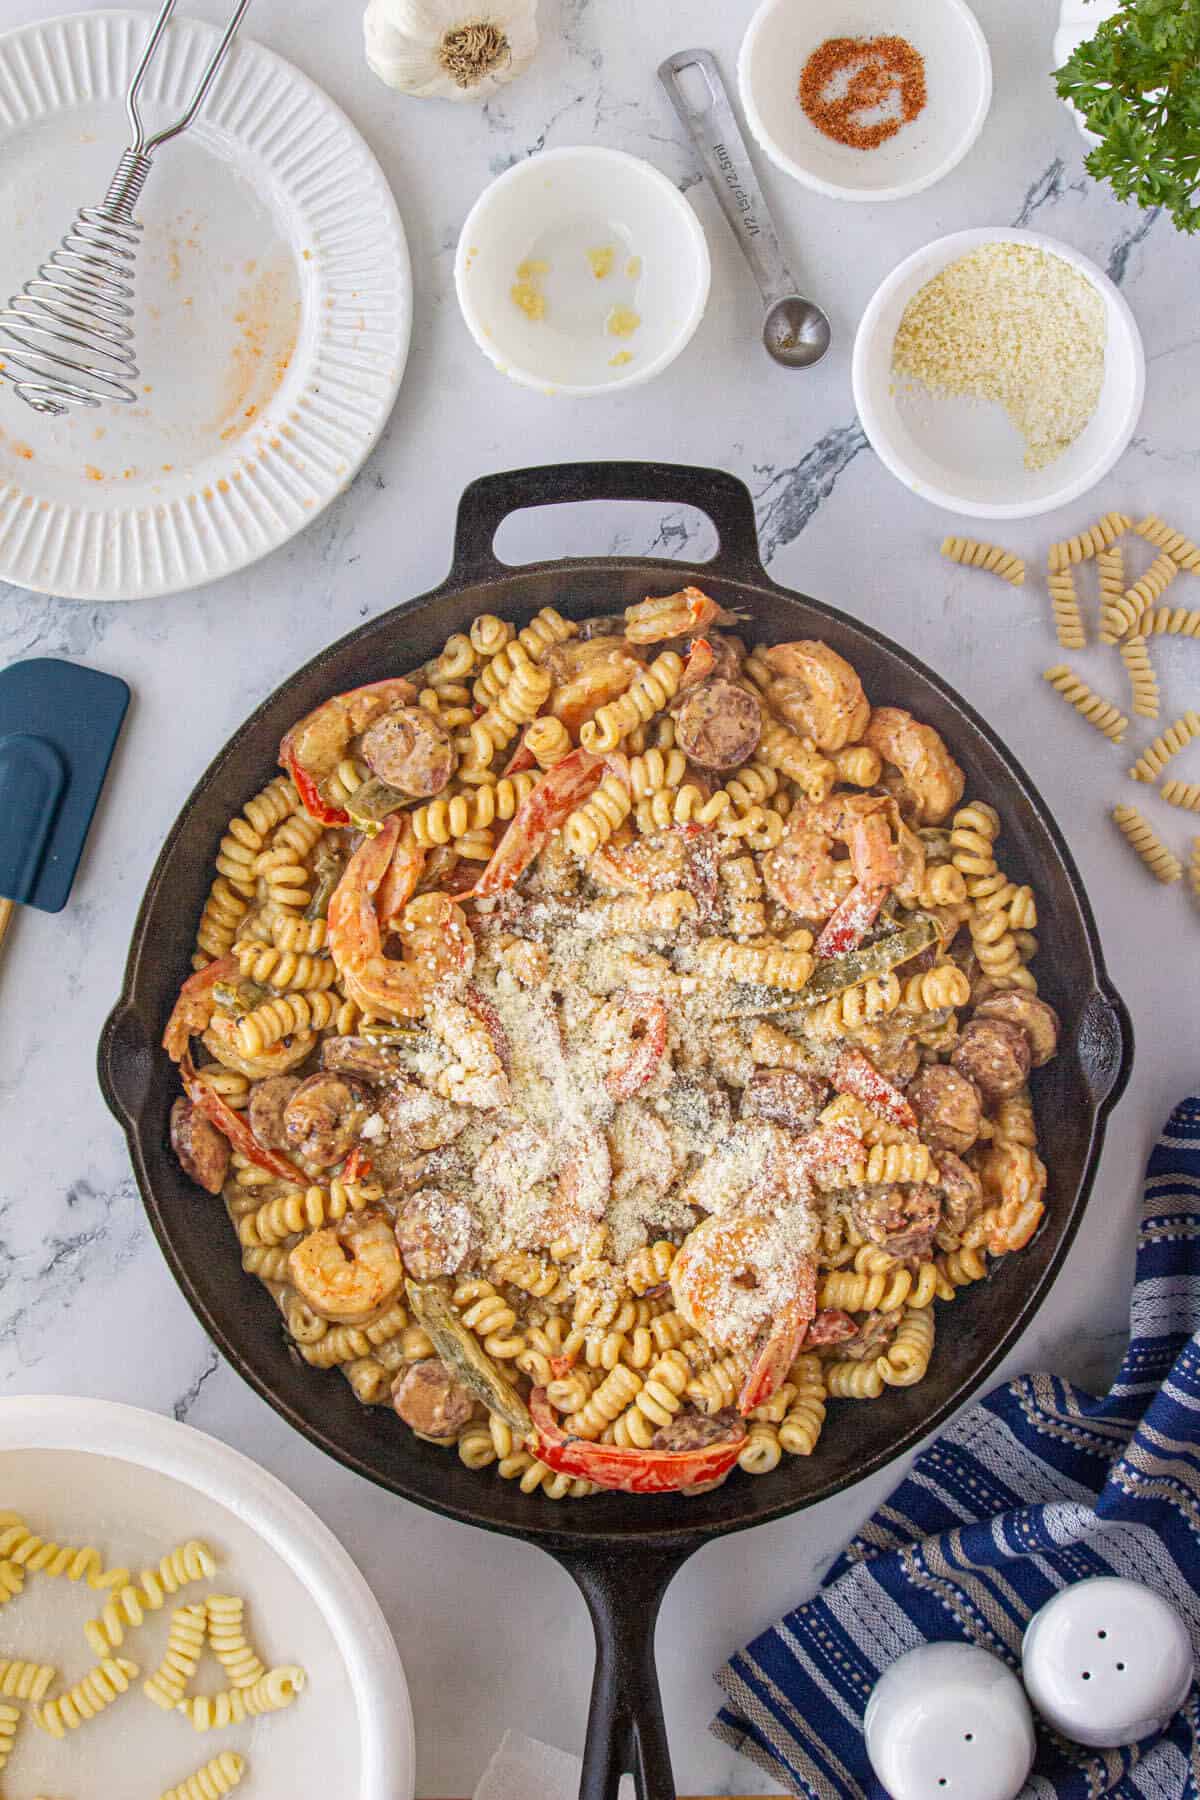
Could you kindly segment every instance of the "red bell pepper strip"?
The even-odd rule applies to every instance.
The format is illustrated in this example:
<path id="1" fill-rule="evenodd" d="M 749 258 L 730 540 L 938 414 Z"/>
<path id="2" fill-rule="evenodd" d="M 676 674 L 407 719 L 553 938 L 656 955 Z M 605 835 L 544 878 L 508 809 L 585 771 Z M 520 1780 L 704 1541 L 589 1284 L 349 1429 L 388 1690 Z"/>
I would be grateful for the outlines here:
<path id="1" fill-rule="evenodd" d="M 553 831 L 561 827 L 571 812 L 588 797 L 599 782 L 606 759 L 579 748 L 544 773 L 517 809 L 509 827 L 472 890 L 472 897 L 483 898 L 512 888 L 543 847 Z"/>
<path id="2" fill-rule="evenodd" d="M 882 1117 L 910 1132 L 915 1132 L 918 1127 L 917 1116 L 904 1095 L 882 1075 L 866 1055 L 858 1049 L 850 1049 L 841 1054 L 831 1075 L 832 1084 L 837 1091 L 857 1098 Z"/>
<path id="3" fill-rule="evenodd" d="M 658 997 L 633 993 L 614 996 L 614 1003 L 632 1014 L 634 1023 L 642 1022 L 643 1030 L 640 1037 L 631 1039 L 631 1052 L 624 1062 L 605 1077 L 605 1087 L 610 1097 L 618 1102 L 627 1099 L 638 1092 L 652 1077 L 665 1051 L 667 1035 L 667 1011 L 664 1002 Z"/>
<path id="4" fill-rule="evenodd" d="M 185 1092 L 200 1114 L 228 1139 L 232 1146 L 253 1163 L 292 1185 L 305 1188 L 308 1180 L 297 1167 L 285 1158 L 261 1144 L 242 1115 L 234 1110 L 197 1075 L 189 1054 L 185 1052 L 180 1063 L 180 1072 Z"/>
<path id="5" fill-rule="evenodd" d="M 364 1180 L 368 1177 L 373 1166 L 372 1159 L 361 1145 L 357 1145 L 351 1152 L 343 1166 L 340 1177 L 343 1182 L 352 1182 Z"/>
<path id="6" fill-rule="evenodd" d="M 344 809 L 330 805 L 321 795 L 316 781 L 300 764 L 291 750 L 285 751 L 281 746 L 280 763 L 296 786 L 303 808 L 310 818 L 327 826 L 341 826 L 349 823 L 349 815 Z"/>
<path id="7" fill-rule="evenodd" d="M 737 1437 L 689 1451 L 626 1449 L 574 1437 L 563 1430 L 549 1404 L 543 1387 L 533 1389 L 529 1404 L 536 1431 L 527 1444 L 532 1453 L 557 1472 L 589 1481 L 608 1490 L 648 1494 L 680 1492 L 721 1479 L 735 1464 L 745 1441 L 744 1429 Z"/>
<path id="8" fill-rule="evenodd" d="M 703 637 L 693 639 L 677 691 L 683 691 L 707 679 L 716 667 L 716 657 L 708 640 Z"/>
<path id="9" fill-rule="evenodd" d="M 526 771 L 536 766 L 536 760 L 533 754 L 526 748 L 526 735 L 528 731 L 527 727 L 522 732 L 518 744 L 503 771 L 503 776 L 510 776 L 515 773 Z"/>
<path id="10" fill-rule="evenodd" d="M 885 887 L 871 888 L 858 884 L 850 891 L 828 919 L 814 946 L 814 955 L 821 960 L 848 953 L 857 948 L 876 919 L 889 890 Z"/>

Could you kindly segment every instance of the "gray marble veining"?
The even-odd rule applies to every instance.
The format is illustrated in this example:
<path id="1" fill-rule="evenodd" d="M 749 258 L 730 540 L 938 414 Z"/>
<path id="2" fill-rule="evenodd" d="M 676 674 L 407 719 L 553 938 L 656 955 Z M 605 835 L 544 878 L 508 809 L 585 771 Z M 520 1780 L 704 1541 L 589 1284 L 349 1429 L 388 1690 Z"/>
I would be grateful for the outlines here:
<path id="1" fill-rule="evenodd" d="M 458 493 L 478 473 L 534 461 L 636 456 L 731 468 L 755 493 L 764 557 L 776 578 L 871 621 L 939 667 L 1013 746 L 1061 820 L 1094 899 L 1112 973 L 1142 1035 L 1133 1084 L 1114 1121 L 1092 1206 L 1059 1282 L 1008 1367 L 1047 1366 L 1102 1386 L 1122 1350 L 1139 1171 L 1164 1111 L 1195 1083 L 1197 910 L 1182 891 L 1157 891 L 1117 840 L 1104 810 L 1127 789 L 1125 765 L 1038 681 L 1056 654 L 1038 578 L 1018 592 L 938 559 L 949 518 L 897 486 L 866 446 L 850 399 L 849 356 L 855 323 L 880 277 L 926 239 L 1001 220 L 1058 235 L 1105 266 L 1135 309 L 1150 357 L 1146 412 L 1119 468 L 1077 508 L 1000 533 L 1038 569 L 1050 540 L 1111 506 L 1159 511 L 1196 533 L 1200 431 L 1189 397 L 1200 384 L 1194 252 L 1162 218 L 1120 207 L 1084 174 L 1081 141 L 1048 82 L 1053 0 L 977 0 L 997 71 L 993 111 L 974 153 L 938 188 L 897 206 L 843 206 L 799 189 L 758 159 L 792 267 L 833 317 L 835 349 L 816 371 L 782 374 L 758 346 L 758 305 L 746 271 L 661 94 L 653 71 L 670 50 L 706 42 L 731 75 L 750 0 L 680 0 L 654 9 L 625 0 L 542 0 L 543 46 L 531 71 L 482 110 L 403 101 L 375 82 L 360 60 L 358 11 L 314 0 L 257 0 L 250 29 L 321 82 L 361 128 L 392 181 L 410 235 L 417 316 L 408 373 L 390 427 L 357 481 L 302 536 L 264 563 L 199 594 L 126 606 L 83 606 L 0 587 L 0 659 L 61 654 L 122 674 L 136 696 L 69 911 L 17 920 L 0 972 L 0 1378 L 10 1392 L 82 1391 L 142 1404 L 217 1434 L 272 1468 L 331 1522 L 374 1584 L 406 1659 L 417 1718 L 422 1795 L 468 1794 L 507 1724 L 578 1749 L 591 1673 L 587 1618 L 565 1575 L 529 1547 L 454 1526 L 391 1499 L 319 1456 L 253 1395 L 214 1352 L 176 1290 L 144 1221 L 121 1139 L 94 1085 L 94 1042 L 117 990 L 132 921 L 155 852 L 193 782 L 240 719 L 289 671 L 357 622 L 444 578 Z M 542 147 L 596 140 L 646 155 L 692 197 L 714 253 L 709 312 L 690 350 L 650 388 L 576 406 L 511 386 L 478 356 L 456 312 L 451 269 L 458 225 L 486 179 Z M 688 1793 L 768 1792 L 772 1784 L 705 1733 L 717 1696 L 708 1674 L 728 1653 L 803 1593 L 895 1476 L 877 1477 L 838 1502 L 706 1549 L 675 1582 L 657 1640 L 679 1784 Z M 710 554 L 712 528 L 683 510 L 608 508 L 593 518 L 525 515 L 505 532 L 507 554 L 532 556 L 610 549 L 678 559 Z M 1168 718 L 1197 701 L 1198 646 L 1171 640 L 1156 649 Z M 1119 699 L 1125 675 L 1113 655 L 1092 649 L 1076 660 L 1093 685 Z M 1143 794 L 1159 828 L 1181 849 L 1189 820 Z M 41 0 L 6 0 L 5 25 L 44 15 Z"/>

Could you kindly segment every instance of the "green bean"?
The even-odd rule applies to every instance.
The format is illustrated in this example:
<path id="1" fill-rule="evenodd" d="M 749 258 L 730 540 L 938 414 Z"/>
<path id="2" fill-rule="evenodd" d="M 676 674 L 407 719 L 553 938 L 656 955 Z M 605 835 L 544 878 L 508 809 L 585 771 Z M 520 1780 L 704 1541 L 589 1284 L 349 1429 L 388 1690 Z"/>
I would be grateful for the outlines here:
<path id="1" fill-rule="evenodd" d="M 405 1280 L 407 1295 L 415 1317 L 431 1339 L 439 1355 L 450 1370 L 489 1410 L 503 1418 L 521 1442 L 532 1434 L 533 1422 L 524 1401 L 499 1370 L 455 1312 L 444 1287 L 434 1283 L 419 1283 L 409 1278 Z"/>
<path id="2" fill-rule="evenodd" d="M 729 1010 L 734 1017 L 802 1010 L 875 977 L 882 975 L 915 957 L 940 938 L 937 922 L 927 914 L 915 914 L 910 923 L 848 953 L 819 962 L 804 988 L 794 993 L 759 983 L 736 984 Z"/>

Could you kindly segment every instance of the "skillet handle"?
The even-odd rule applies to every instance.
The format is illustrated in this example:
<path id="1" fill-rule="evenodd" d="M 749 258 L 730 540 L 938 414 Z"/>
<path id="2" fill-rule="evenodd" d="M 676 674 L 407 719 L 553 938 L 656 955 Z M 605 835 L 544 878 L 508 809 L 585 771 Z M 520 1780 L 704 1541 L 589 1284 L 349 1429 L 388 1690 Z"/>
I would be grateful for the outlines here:
<path id="1" fill-rule="evenodd" d="M 1134 1052 L 1133 1028 L 1128 1011 L 1121 997 L 1111 988 L 1098 988 L 1088 998 L 1081 1013 L 1077 1030 L 1076 1047 L 1083 1076 L 1095 1105 L 1103 1113 L 1110 1111 L 1121 1097 L 1131 1072 Z"/>
<path id="2" fill-rule="evenodd" d="M 696 1545 L 680 1548 L 553 1552 L 581 1588 L 591 1616 L 596 1638 L 596 1660 L 578 1800 L 617 1800 L 622 1774 L 632 1773 L 637 1800 L 677 1800 L 655 1661 L 654 1642 L 657 1617 L 666 1587 Z"/>
<path id="3" fill-rule="evenodd" d="M 147 1100 L 154 1068 L 155 1045 L 131 999 L 122 998 L 107 1017 L 98 1046 L 97 1071 L 100 1088 L 110 1111 L 126 1131 L 136 1127 Z"/>
<path id="4" fill-rule="evenodd" d="M 753 502 L 746 485 L 726 471 L 663 463 L 601 462 L 532 467 L 483 476 L 464 490 L 458 509 L 452 567 L 446 586 L 456 588 L 508 577 L 512 569 L 497 558 L 492 545 L 499 526 L 510 513 L 528 507 L 593 500 L 637 500 L 693 507 L 707 515 L 718 531 L 719 546 L 716 556 L 703 567 L 711 575 L 755 584 L 767 581 L 760 558 Z"/>

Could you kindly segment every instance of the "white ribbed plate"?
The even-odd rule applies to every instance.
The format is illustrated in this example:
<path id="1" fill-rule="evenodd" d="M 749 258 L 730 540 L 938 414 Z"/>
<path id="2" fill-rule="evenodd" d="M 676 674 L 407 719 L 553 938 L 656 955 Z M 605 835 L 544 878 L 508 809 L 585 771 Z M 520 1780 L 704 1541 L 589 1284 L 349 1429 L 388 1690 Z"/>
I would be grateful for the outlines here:
<path id="1" fill-rule="evenodd" d="M 384 428 L 403 373 L 411 328 L 412 288 L 407 246 L 395 203 L 379 166 L 347 118 L 298 70 L 258 45 L 240 38 L 196 125 L 159 153 L 138 210 L 145 227 L 137 264 L 137 339 L 142 393 L 133 407 L 107 405 L 54 419 L 37 415 L 0 378 L 0 579 L 66 597 L 112 601 L 177 592 L 242 568 L 288 540 L 348 484 Z M 114 11 L 76 15 L 0 35 L 0 305 L 44 262 L 80 206 L 99 204 L 128 135 L 122 98 L 148 29 L 150 14 Z M 144 114 L 152 126 L 180 109 L 216 39 L 212 26 L 180 19 L 171 23 L 146 86 Z"/>

